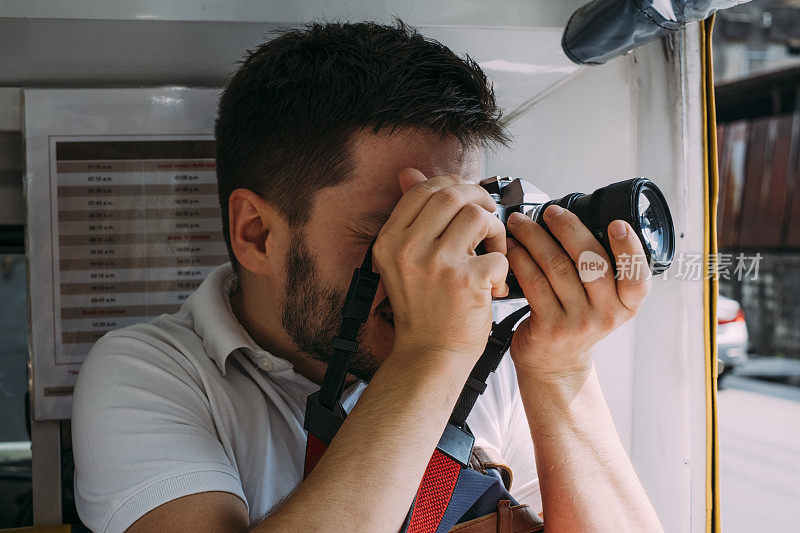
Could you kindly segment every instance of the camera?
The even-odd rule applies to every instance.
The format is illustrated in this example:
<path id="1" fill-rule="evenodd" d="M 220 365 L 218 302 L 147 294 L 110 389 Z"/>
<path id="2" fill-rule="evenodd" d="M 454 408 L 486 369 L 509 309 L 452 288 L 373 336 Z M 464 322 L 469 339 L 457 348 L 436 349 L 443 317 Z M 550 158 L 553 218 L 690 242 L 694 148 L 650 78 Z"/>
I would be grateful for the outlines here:
<path id="1" fill-rule="evenodd" d="M 612 267 L 617 270 L 607 231 L 608 225 L 614 220 L 620 219 L 629 223 L 642 244 L 650 269 L 654 275 L 664 272 L 670 265 L 674 257 L 675 245 L 674 228 L 670 211 L 664 196 L 657 186 L 647 178 L 640 177 L 618 182 L 599 188 L 590 194 L 571 193 L 552 201 L 548 195 L 524 179 L 495 176 L 481 181 L 480 185 L 490 193 L 497 206 L 496 216 L 505 224 L 511 212 L 519 212 L 535 221 L 549 232 L 542 214 L 548 206 L 555 204 L 574 213 L 602 245 L 611 260 Z M 510 292 L 506 299 L 523 298 L 522 290 L 511 271 L 507 279 Z"/>

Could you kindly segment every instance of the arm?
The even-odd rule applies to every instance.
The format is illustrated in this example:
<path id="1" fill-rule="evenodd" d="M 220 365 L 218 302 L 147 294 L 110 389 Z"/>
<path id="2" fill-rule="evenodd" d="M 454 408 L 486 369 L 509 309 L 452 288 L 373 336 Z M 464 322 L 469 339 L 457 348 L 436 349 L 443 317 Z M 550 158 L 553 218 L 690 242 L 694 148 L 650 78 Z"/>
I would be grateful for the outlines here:
<path id="1" fill-rule="evenodd" d="M 309 532 L 316 531 L 397 531 L 402 523 L 427 465 L 470 369 L 458 359 L 466 359 L 460 354 L 436 354 L 422 346 L 395 349 L 376 374 L 313 472 L 286 501 L 251 531 Z M 249 519 L 245 505 L 236 495 L 223 492 L 206 492 L 173 500 L 151 511 L 134 523 L 128 532 L 209 531 L 243 532 L 248 530 Z"/>
<path id="2" fill-rule="evenodd" d="M 397 531 L 405 518 L 425 469 L 469 372 L 464 365 L 453 364 L 453 356 L 439 357 L 420 346 L 406 353 L 396 349 L 381 367 L 313 472 L 291 497 L 257 527 L 255 531 Z"/>
<path id="3" fill-rule="evenodd" d="M 661 531 L 661 526 L 620 441 L 599 385 L 589 351 L 593 345 L 622 323 L 635 315 L 649 289 L 648 271 L 641 245 L 630 227 L 622 221 L 613 221 L 608 231 L 622 236 L 612 239 L 612 248 L 617 258 L 625 255 L 642 269 L 630 268 L 615 280 L 608 270 L 606 276 L 583 283 L 575 266 L 582 252 L 589 250 L 608 261 L 608 257 L 601 245 L 569 210 L 558 214 L 550 207 L 545 214 L 547 223 L 558 243 L 532 220 L 515 217 L 509 218 L 509 227 L 515 239 L 509 241 L 509 263 L 518 278 L 532 309 L 531 316 L 520 325 L 513 339 L 511 352 L 517 371 L 520 392 L 532 435 L 546 521 L 550 531 L 624 530 Z"/>
<path id="4" fill-rule="evenodd" d="M 481 354 L 491 326 L 491 298 L 506 295 L 505 227 L 488 211 L 496 208 L 488 193 L 476 185 L 464 184 L 452 176 L 442 176 L 428 180 L 419 171 L 401 171 L 400 180 L 404 195 L 376 240 L 373 258 L 394 310 L 395 340 L 391 354 L 381 366 L 312 473 L 291 496 L 255 527 L 253 531 L 397 531 L 403 522 L 433 452 L 469 372 Z M 212 509 L 213 516 L 204 524 L 195 517 L 202 494 L 173 501 L 143 517 L 131 531 L 165 531 L 165 517 L 180 530 L 227 525 L 231 531 L 243 530 L 248 522 L 243 504 L 224 506 L 224 517 Z M 489 253 L 477 257 L 472 251 L 485 238 Z M 215 492 L 220 502 L 233 496 Z"/>
<path id="5" fill-rule="evenodd" d="M 522 399 L 530 425 L 548 529 L 552 531 L 585 531 L 613 529 L 643 531 L 662 531 L 658 520 L 620 441 L 602 393 L 594 368 L 585 374 L 554 381 L 541 381 L 536 376 L 519 375 Z"/>

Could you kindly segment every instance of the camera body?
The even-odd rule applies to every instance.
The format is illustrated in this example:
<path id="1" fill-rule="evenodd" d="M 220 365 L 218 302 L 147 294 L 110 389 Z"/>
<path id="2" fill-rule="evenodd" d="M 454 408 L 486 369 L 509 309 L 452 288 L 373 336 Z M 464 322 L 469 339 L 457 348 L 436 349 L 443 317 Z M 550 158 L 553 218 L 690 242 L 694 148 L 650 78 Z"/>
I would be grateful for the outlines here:
<path id="1" fill-rule="evenodd" d="M 516 178 L 504 176 L 494 176 L 483 180 L 479 183 L 493 198 L 497 207 L 496 215 L 505 225 L 511 213 L 518 212 L 533 219 L 543 205 L 550 201 L 550 197 L 531 183 L 522 178 Z"/>
<path id="2" fill-rule="evenodd" d="M 639 177 L 614 183 L 600 188 L 589 194 L 571 193 L 554 200 L 531 183 L 521 178 L 495 176 L 483 180 L 479 183 L 494 198 L 497 208 L 496 215 L 505 224 L 511 213 L 518 212 L 530 218 L 549 231 L 543 216 L 544 211 L 551 203 L 573 212 L 602 245 L 611 261 L 615 273 L 616 266 L 607 231 L 609 224 L 618 219 L 628 222 L 641 242 L 650 269 L 653 274 L 658 274 L 666 270 L 673 260 L 675 245 L 674 226 L 665 197 L 655 184 L 646 178 Z M 521 288 L 510 272 L 507 280 L 510 290 L 509 299 L 523 297 Z M 480 246 L 478 253 L 484 251 Z"/>

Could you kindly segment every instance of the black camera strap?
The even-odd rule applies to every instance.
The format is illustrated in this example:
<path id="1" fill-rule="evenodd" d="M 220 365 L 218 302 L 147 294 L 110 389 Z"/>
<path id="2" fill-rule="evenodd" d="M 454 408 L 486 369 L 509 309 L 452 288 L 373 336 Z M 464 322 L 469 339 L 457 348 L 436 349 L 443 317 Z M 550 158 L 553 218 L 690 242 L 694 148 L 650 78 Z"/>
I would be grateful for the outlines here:
<path id="1" fill-rule="evenodd" d="M 486 382 L 490 374 L 496 370 L 502 358 L 510 346 L 516 324 L 530 311 L 530 306 L 526 305 L 511 313 L 498 323 L 493 323 L 490 335 L 483 353 L 474 366 L 459 397 L 449 420 L 451 424 L 459 428 L 464 427 L 467 418 L 479 396 L 484 392 L 487 386 Z"/>
<path id="2" fill-rule="evenodd" d="M 380 280 L 380 275 L 372 271 L 372 245 L 370 245 L 361 266 L 354 271 L 342 313 L 342 322 L 339 333 L 333 340 L 333 349 L 320 390 L 308 397 L 304 425 L 309 434 L 309 439 L 305 469 L 305 476 L 309 473 L 337 432 L 346 415 L 340 401 L 352 355 L 358 351 L 357 338 L 361 328 L 369 318 L 371 308 Z M 510 345 L 514 327 L 529 310 L 529 306 L 523 306 L 498 323 L 494 323 L 485 349 L 472 371 L 464 386 L 439 444 L 438 449 L 464 466 L 468 464 L 474 438 L 466 425 L 466 420 L 480 394 L 485 391 L 487 377 L 495 370 Z"/>
<path id="3" fill-rule="evenodd" d="M 320 390 L 319 401 L 320 405 L 330 410 L 334 410 L 342 394 L 351 357 L 358 351 L 358 343 L 357 339 L 360 329 L 369 317 L 370 312 L 380 280 L 380 275 L 372 271 L 372 259 L 373 241 L 370 245 L 360 267 L 355 270 L 348 291 L 342 313 L 342 322 L 339 333 L 333 340 L 333 351 Z"/>

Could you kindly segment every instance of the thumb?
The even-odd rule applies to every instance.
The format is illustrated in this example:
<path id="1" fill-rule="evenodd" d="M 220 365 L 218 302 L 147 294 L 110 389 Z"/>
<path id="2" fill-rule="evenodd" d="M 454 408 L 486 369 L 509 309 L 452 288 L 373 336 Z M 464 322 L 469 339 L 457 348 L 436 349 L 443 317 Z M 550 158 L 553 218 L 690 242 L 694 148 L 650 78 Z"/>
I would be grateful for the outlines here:
<path id="1" fill-rule="evenodd" d="M 408 167 L 401 170 L 398 174 L 398 180 L 403 194 L 416 185 L 416 184 L 427 180 L 426 176 L 420 171 L 414 168 Z"/>

